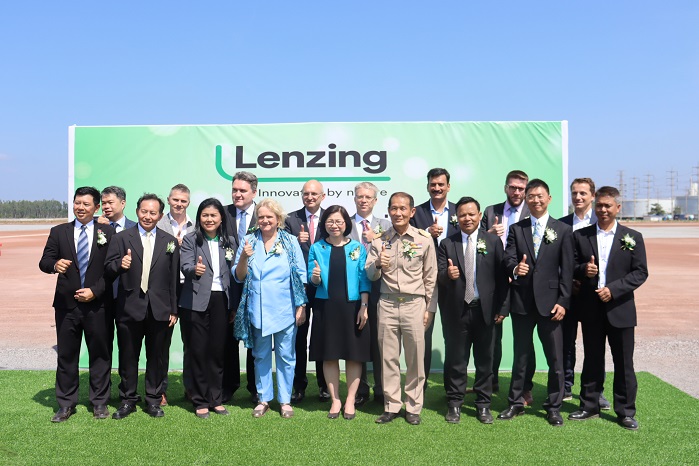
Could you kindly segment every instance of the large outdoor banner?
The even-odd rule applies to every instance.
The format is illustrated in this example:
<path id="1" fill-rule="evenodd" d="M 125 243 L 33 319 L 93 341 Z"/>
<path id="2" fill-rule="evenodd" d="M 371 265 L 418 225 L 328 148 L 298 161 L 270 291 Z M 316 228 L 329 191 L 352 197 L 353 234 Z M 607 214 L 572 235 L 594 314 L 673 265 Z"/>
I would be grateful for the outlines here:
<path id="1" fill-rule="evenodd" d="M 165 198 L 173 185 L 184 182 L 191 190 L 190 216 L 194 217 L 198 205 L 204 198 L 217 197 L 225 204 L 231 203 L 231 178 L 237 171 L 250 171 L 259 178 L 257 200 L 267 197 L 277 199 L 288 212 L 302 208 L 301 190 L 305 180 L 316 179 L 323 183 L 326 195 L 323 207 L 339 203 L 354 213 L 353 191 L 357 182 L 370 181 L 379 187 L 379 200 L 373 214 L 386 217 L 388 196 L 395 191 L 405 191 L 413 195 L 417 205 L 428 200 L 426 173 L 432 167 L 446 168 L 451 175 L 449 199 L 453 202 L 466 195 L 476 198 L 482 207 L 504 201 L 505 175 L 512 169 L 524 170 L 532 178 L 540 178 L 550 184 L 552 199 L 549 211 L 556 217 L 567 214 L 567 192 L 567 121 L 550 122 L 415 122 L 248 124 L 241 125 L 69 127 L 69 199 L 76 187 L 88 185 L 101 189 L 110 185 L 122 186 L 127 192 L 126 216 L 135 220 L 136 199 L 145 192 L 153 192 Z M 444 348 L 438 317 L 435 326 L 433 369 L 441 369 Z M 511 332 L 507 318 L 502 368 L 511 368 Z M 175 338 L 171 352 L 171 369 L 181 368 L 181 342 Z M 540 356 L 537 366 L 545 368 L 545 361 Z M 80 363 L 87 366 L 86 351 Z"/>

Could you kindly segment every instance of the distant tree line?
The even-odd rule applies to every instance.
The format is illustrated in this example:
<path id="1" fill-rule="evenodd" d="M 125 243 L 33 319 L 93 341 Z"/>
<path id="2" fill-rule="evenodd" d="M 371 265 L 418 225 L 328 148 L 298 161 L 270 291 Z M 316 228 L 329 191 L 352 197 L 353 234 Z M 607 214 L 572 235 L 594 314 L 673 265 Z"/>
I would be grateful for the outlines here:
<path id="1" fill-rule="evenodd" d="M 56 200 L 43 200 L 29 201 L 25 200 L 17 201 L 4 201 L 0 200 L 0 218 L 23 219 L 60 218 L 64 218 L 68 216 L 68 204 L 65 202 L 60 202 Z"/>

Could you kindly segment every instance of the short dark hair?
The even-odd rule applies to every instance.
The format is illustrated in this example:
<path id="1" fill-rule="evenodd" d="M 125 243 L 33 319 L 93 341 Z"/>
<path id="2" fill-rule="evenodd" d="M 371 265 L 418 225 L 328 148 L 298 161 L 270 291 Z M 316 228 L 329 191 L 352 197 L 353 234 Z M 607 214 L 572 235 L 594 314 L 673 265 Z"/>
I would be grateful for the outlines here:
<path id="1" fill-rule="evenodd" d="M 329 216 L 335 213 L 340 213 L 345 223 L 345 228 L 343 234 L 344 236 L 348 236 L 352 230 L 352 226 L 351 219 L 347 211 L 343 206 L 337 205 L 332 205 L 324 210 L 320 220 L 319 228 L 321 236 L 324 239 L 328 237 L 329 235 L 326 229 L 325 224 Z"/>
<path id="2" fill-rule="evenodd" d="M 481 211 L 480 204 L 476 199 L 468 196 L 463 196 L 465 197 L 460 198 L 455 207 L 456 211 L 458 211 L 459 207 L 465 204 L 471 203 L 475 204 L 479 212 Z"/>
<path id="3" fill-rule="evenodd" d="M 99 205 L 101 200 L 100 197 L 100 192 L 96 188 L 92 187 L 80 187 L 75 190 L 73 201 L 79 196 L 83 196 L 88 195 L 92 196 L 95 205 Z"/>
<path id="4" fill-rule="evenodd" d="M 170 193 L 173 191 L 179 191 L 184 192 L 188 194 L 190 194 L 190 190 L 186 185 L 179 183 L 181 184 L 177 184 L 171 188 Z"/>
<path id="5" fill-rule="evenodd" d="M 443 175 L 447 177 L 447 182 L 449 185 L 450 179 L 450 175 L 448 171 L 446 169 L 442 168 L 433 168 L 428 171 L 427 176 L 427 178 L 428 184 L 432 178 L 438 177 Z"/>
<path id="6" fill-rule="evenodd" d="M 151 193 L 145 193 L 138 199 L 137 204 L 137 212 L 140 208 L 140 206 L 143 201 L 150 200 L 154 200 L 159 202 L 159 212 L 162 214 L 164 211 L 164 202 L 160 197 L 155 194 Z"/>
<path id="7" fill-rule="evenodd" d="M 196 241 L 199 246 L 204 245 L 204 234 L 201 228 L 200 219 L 202 212 L 205 208 L 212 207 L 217 209 L 221 217 L 221 223 L 217 229 L 217 233 L 221 245 L 225 248 L 231 247 L 229 239 L 226 234 L 227 230 L 227 222 L 225 210 L 221 202 L 215 198 L 207 198 L 201 202 L 197 210 L 195 223 Z"/>
<path id="8" fill-rule="evenodd" d="M 390 195 L 388 202 L 388 207 L 390 211 L 390 208 L 393 197 L 401 197 L 409 199 L 409 203 L 411 210 L 415 205 L 413 196 L 405 192 L 396 192 Z"/>
<path id="9" fill-rule="evenodd" d="M 588 184 L 590 188 L 592 196 L 593 195 L 594 195 L 596 191 L 594 181 L 590 178 L 575 178 L 572 182 L 570 186 L 571 191 L 572 190 L 574 184 Z"/>
<path id="10" fill-rule="evenodd" d="M 513 178 L 521 180 L 527 183 L 529 179 L 528 175 L 523 171 L 521 170 L 512 170 L 507 174 L 506 179 L 506 184 L 508 184 L 511 178 L 512 179 Z"/>
<path id="11" fill-rule="evenodd" d="M 126 193 L 124 189 L 120 187 L 116 186 L 111 186 L 104 188 L 101 193 L 101 196 L 112 194 L 113 194 L 119 199 L 123 201 L 126 201 Z"/>
<path id="12" fill-rule="evenodd" d="M 240 171 L 235 173 L 232 179 L 232 183 L 236 180 L 240 180 L 245 181 L 249 183 L 253 192 L 257 192 L 258 180 L 257 176 L 250 172 L 244 171 Z"/>
<path id="13" fill-rule="evenodd" d="M 548 184 L 542 180 L 537 178 L 535 178 L 528 182 L 527 187 L 526 185 L 525 193 L 529 192 L 531 189 L 538 188 L 543 188 L 546 190 L 547 194 L 550 194 L 550 192 Z"/>
<path id="14" fill-rule="evenodd" d="M 596 191 L 595 196 L 596 200 L 601 197 L 613 197 L 617 204 L 621 204 L 621 195 L 619 191 L 616 187 L 608 186 L 603 186 Z"/>

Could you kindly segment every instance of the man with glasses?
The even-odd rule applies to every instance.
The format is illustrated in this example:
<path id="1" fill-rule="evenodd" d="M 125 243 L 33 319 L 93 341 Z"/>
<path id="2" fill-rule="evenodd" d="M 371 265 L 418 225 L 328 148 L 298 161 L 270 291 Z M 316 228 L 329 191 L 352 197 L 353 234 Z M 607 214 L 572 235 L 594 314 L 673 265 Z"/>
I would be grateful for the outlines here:
<path id="1" fill-rule="evenodd" d="M 310 180 L 302 187 L 302 200 L 304 207 L 290 214 L 285 221 L 285 230 L 298 238 L 304 258 L 304 262 L 308 263 L 308 256 L 311 245 L 320 238 L 319 222 L 324 210 L 320 207 L 325 195 L 322 184 L 316 180 Z M 306 309 L 307 315 L 306 321 L 297 329 L 296 346 L 296 362 L 294 382 L 294 389 L 291 399 L 292 404 L 300 403 L 305 397 L 305 393 L 308 383 L 306 372 L 307 362 L 308 337 L 310 318 L 314 302 L 316 287 L 306 283 L 306 292 L 308 301 Z M 316 364 L 316 371 L 319 390 L 319 400 L 328 401 L 330 397 L 323 374 L 322 364 Z"/>

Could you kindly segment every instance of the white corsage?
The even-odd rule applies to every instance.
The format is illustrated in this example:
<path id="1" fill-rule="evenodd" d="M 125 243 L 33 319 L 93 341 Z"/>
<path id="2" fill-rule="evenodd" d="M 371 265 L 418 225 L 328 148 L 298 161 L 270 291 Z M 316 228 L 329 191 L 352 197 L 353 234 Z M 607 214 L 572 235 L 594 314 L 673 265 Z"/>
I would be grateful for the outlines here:
<path id="1" fill-rule="evenodd" d="M 486 243 L 483 239 L 478 239 L 476 245 L 476 246 L 477 253 L 484 255 L 488 254 L 487 250 Z"/>
<path id="2" fill-rule="evenodd" d="M 100 246 L 107 244 L 107 238 L 104 232 L 100 229 L 98 229 L 97 232 L 97 244 Z"/>
<path id="3" fill-rule="evenodd" d="M 360 250 L 360 246 L 358 246 L 353 250 L 349 253 L 349 255 L 350 259 L 354 261 L 358 260 L 361 251 Z"/>
<path id="4" fill-rule="evenodd" d="M 633 251 L 636 245 L 636 241 L 635 240 L 630 234 L 625 234 L 620 240 L 622 244 L 621 248 L 622 250 L 626 250 Z"/>
<path id="5" fill-rule="evenodd" d="M 175 249 L 175 243 L 174 241 L 170 241 L 167 245 L 166 249 L 166 253 L 169 254 L 170 254 L 174 253 Z"/>
<path id="6" fill-rule="evenodd" d="M 385 231 L 379 223 L 373 230 L 374 234 L 377 236 L 378 236 L 382 235 Z"/>
<path id="7" fill-rule="evenodd" d="M 235 251 L 231 248 L 226 248 L 225 255 L 225 260 L 228 261 L 232 261 L 234 257 Z"/>
<path id="8" fill-rule="evenodd" d="M 259 228 L 259 226 L 257 225 L 253 225 L 248 228 L 246 234 L 251 234 L 258 230 Z"/>
<path id="9" fill-rule="evenodd" d="M 550 244 L 557 240 L 557 233 L 552 229 L 548 227 L 545 229 L 544 236 L 544 241 L 548 244 Z"/>
<path id="10" fill-rule="evenodd" d="M 409 240 L 402 240 L 402 252 L 405 257 L 409 259 L 415 257 L 417 254 L 418 245 L 416 243 L 408 241 Z"/>
<path id="11" fill-rule="evenodd" d="M 275 247 L 271 248 L 268 254 L 279 255 L 283 252 L 283 248 L 281 242 L 282 241 L 277 241 L 274 246 Z"/>
<path id="12" fill-rule="evenodd" d="M 452 215 L 449 222 L 452 226 L 457 227 L 458 225 L 458 219 L 456 214 Z"/>

